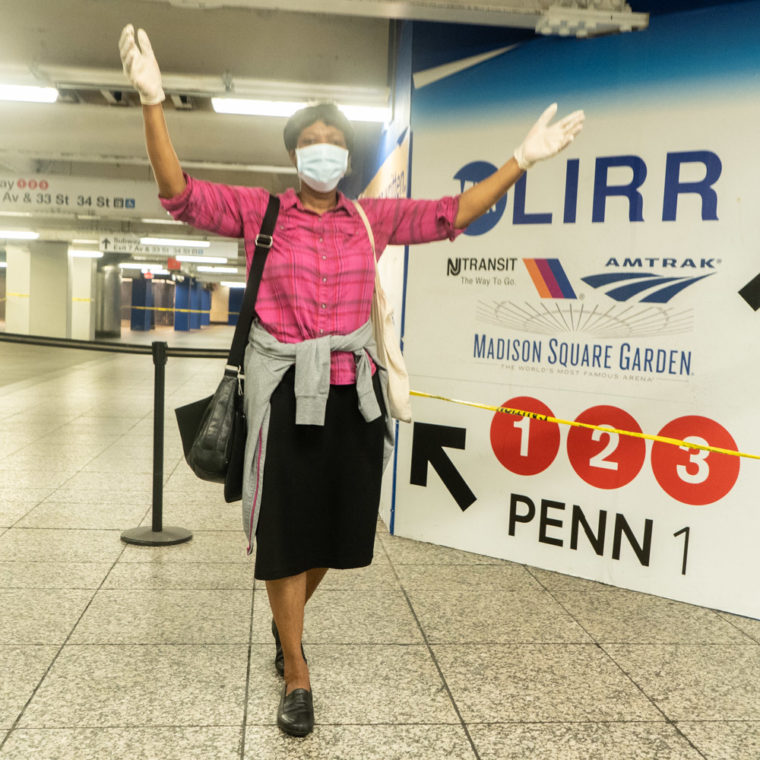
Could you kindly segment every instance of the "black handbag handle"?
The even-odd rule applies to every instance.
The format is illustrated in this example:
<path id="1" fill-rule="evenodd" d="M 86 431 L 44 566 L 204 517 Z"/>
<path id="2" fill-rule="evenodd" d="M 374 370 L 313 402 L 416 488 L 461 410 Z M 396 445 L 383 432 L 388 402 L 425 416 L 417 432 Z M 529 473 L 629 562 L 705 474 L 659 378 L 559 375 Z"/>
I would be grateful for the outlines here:
<path id="1" fill-rule="evenodd" d="M 256 299 L 264 268 L 265 262 L 273 241 L 273 233 L 280 206 L 279 198 L 270 194 L 267 209 L 258 235 L 242 303 L 227 361 L 227 368 L 224 373 L 237 372 L 243 365 L 245 349 L 254 315 Z"/>

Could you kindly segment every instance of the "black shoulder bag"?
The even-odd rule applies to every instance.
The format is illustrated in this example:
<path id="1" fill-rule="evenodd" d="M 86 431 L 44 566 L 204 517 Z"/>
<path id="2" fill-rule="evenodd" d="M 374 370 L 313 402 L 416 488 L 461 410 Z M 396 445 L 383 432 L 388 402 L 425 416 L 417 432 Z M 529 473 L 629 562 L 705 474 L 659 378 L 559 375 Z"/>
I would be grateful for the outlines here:
<path id="1" fill-rule="evenodd" d="M 272 245 L 272 236 L 279 209 L 279 198 L 270 195 L 268 207 L 258 236 L 241 308 L 223 377 L 215 393 L 211 396 L 175 409 L 186 461 L 200 479 L 224 484 L 224 497 L 226 502 L 241 500 L 244 458 L 247 430 L 243 395 L 244 391 L 244 354 L 254 316 L 255 303 L 267 255 Z"/>

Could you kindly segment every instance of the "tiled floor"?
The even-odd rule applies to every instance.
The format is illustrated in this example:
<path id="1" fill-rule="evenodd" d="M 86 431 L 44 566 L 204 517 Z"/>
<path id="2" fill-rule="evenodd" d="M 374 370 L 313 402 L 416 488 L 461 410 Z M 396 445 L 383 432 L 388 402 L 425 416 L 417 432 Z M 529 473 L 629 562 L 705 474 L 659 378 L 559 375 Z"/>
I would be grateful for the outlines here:
<path id="1" fill-rule="evenodd" d="M 374 565 L 360 571 L 330 572 L 307 609 L 304 643 L 311 668 L 317 725 L 312 736 L 298 740 L 281 735 L 274 722 L 280 683 L 275 671 L 266 592 L 252 577 L 252 559 L 245 556 L 238 505 L 225 505 L 218 487 L 197 481 L 184 465 L 170 410 L 213 389 L 222 362 L 171 358 L 167 367 L 164 523 L 193 530 L 192 542 L 163 548 L 129 546 L 120 541 L 120 531 L 150 522 L 152 450 L 152 362 L 148 356 L 96 354 L 65 358 L 65 350 L 0 344 L 0 562 L 0 759 L 5 760 L 194 760 L 474 760 L 758 760 L 760 756 L 760 621 L 749 620 L 510 563 L 393 537 L 380 524 Z"/>

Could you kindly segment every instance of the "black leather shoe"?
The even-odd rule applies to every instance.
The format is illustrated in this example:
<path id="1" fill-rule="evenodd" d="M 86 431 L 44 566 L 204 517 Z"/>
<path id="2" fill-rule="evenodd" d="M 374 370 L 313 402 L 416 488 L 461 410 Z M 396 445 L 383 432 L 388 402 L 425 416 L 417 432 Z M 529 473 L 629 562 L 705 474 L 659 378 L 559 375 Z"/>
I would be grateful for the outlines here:
<path id="1" fill-rule="evenodd" d="M 294 736 L 305 736 L 313 731 L 314 723 L 312 692 L 305 689 L 296 689 L 286 696 L 287 684 L 283 688 L 277 716 L 277 724 L 284 733 Z"/>
<path id="2" fill-rule="evenodd" d="M 284 657 L 278 631 L 273 617 L 272 619 L 272 633 L 274 637 L 276 646 L 276 652 L 274 661 L 276 670 L 280 676 L 284 676 Z M 304 653 L 303 646 L 301 646 L 302 655 L 306 663 L 307 661 Z"/>

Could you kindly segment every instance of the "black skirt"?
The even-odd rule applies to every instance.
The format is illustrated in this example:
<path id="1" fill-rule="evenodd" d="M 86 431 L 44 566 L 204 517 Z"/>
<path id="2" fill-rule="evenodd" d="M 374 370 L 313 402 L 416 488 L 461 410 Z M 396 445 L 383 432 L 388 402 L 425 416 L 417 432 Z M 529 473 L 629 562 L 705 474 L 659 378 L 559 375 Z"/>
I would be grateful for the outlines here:
<path id="1" fill-rule="evenodd" d="M 324 426 L 295 425 L 294 371 L 291 367 L 272 395 L 261 504 L 256 536 L 255 579 L 274 580 L 321 567 L 343 569 L 367 566 L 372 560 L 380 495 L 385 425 L 384 416 L 367 423 L 359 410 L 356 385 L 330 385 Z M 385 411 L 377 372 L 372 380 L 383 416 Z"/>

